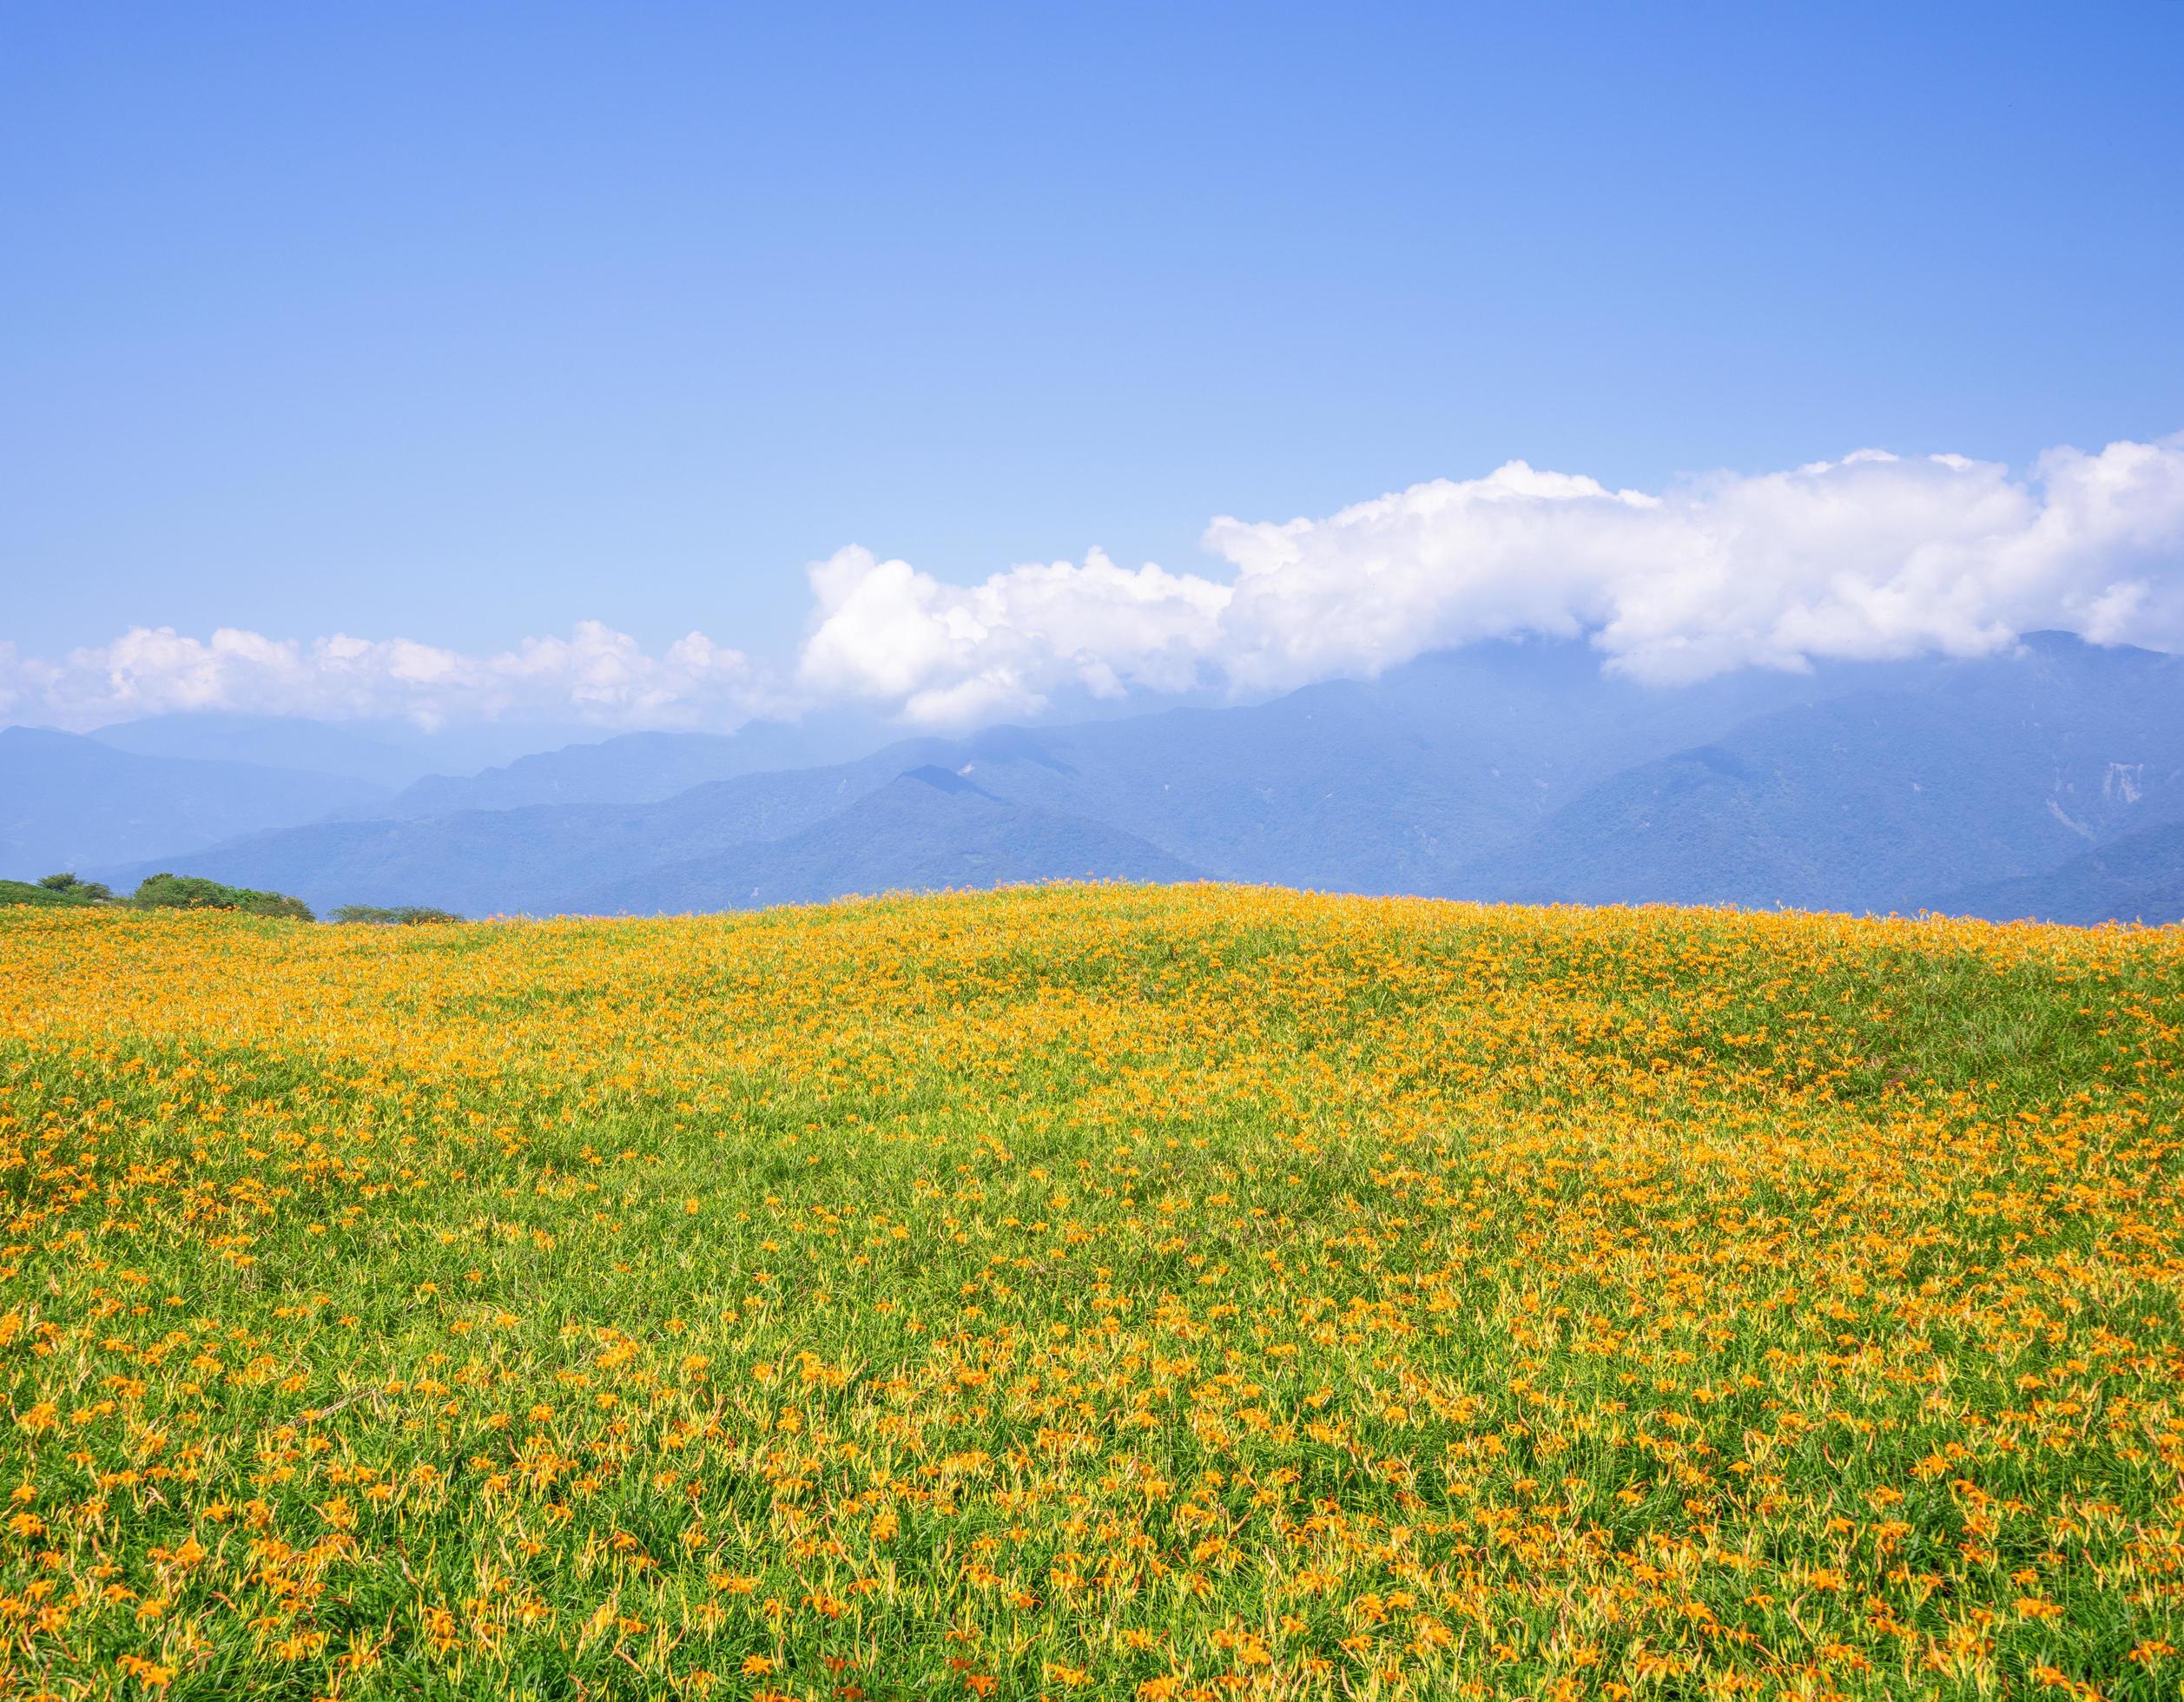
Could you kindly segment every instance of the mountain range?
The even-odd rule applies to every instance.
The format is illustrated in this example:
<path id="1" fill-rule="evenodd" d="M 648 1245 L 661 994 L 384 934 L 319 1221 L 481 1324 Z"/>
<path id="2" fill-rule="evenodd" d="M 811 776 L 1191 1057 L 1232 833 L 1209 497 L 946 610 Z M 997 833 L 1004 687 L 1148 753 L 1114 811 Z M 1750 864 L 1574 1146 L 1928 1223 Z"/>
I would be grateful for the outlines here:
<path id="1" fill-rule="evenodd" d="M 2168 822 L 2123 835 L 2095 850 L 2085 852 L 2044 873 L 1991 882 L 1940 895 L 1932 907 L 1947 913 L 2004 918 L 2034 917 L 2085 927 L 2113 920 L 2158 923 L 2184 920 L 2184 822 Z"/>
<path id="2" fill-rule="evenodd" d="M 589 736 L 582 726 L 511 722 L 426 729 L 399 719 L 333 722 L 289 716 L 196 712 L 164 714 L 102 727 L 88 736 L 111 747 L 139 755 L 188 760 L 214 760 L 331 774 L 368 782 L 379 788 L 400 788 L 426 775 L 472 773 L 492 765 L 507 763 L 533 751 L 563 746 Z"/>
<path id="3" fill-rule="evenodd" d="M 1591 788 L 1518 842 L 1467 867 L 1463 881 L 1474 896 L 1593 902 L 1762 903 L 1834 910 L 1937 908 L 1959 892 L 2049 869 L 2153 821 L 2184 817 L 2184 661 L 2139 650 L 2101 650 L 2042 634 L 2012 658 L 1931 665 L 1914 679 L 1869 684 L 1824 701 L 1754 716 L 1718 739 L 1625 770 Z"/>
<path id="4" fill-rule="evenodd" d="M 244 834 L 313 819 L 334 809 L 384 799 L 387 788 L 353 775 L 239 762 L 144 755 L 115 747 L 99 739 L 40 729 L 0 728 L 0 877 L 30 880 L 52 872 L 158 854 L 192 853 Z"/>
<path id="5" fill-rule="evenodd" d="M 2184 822 L 2184 659 L 2037 633 L 2007 654 L 1740 673 L 1683 689 L 1649 688 L 1607 675 L 1581 643 L 1494 643 L 1421 659 L 1370 680 L 1327 682 L 1262 703 L 898 741 L 841 761 L 813 762 L 813 752 L 854 744 L 854 732 L 755 725 L 736 735 L 640 734 L 536 753 L 465 775 L 416 776 L 395 792 L 365 780 L 238 765 L 179 756 L 148 795 L 211 797 L 162 842 L 145 806 L 122 821 L 99 812 L 36 845 L 49 867 L 63 838 L 83 871 L 120 883 L 160 868 L 300 894 L 313 905 L 426 903 L 467 914 L 711 910 L 886 890 L 1079 876 L 1250 881 L 1330 889 L 1534 901 L 1659 901 L 2161 920 L 2184 919 L 2184 869 L 2164 827 Z M 119 757 L 111 740 L 40 734 L 42 761 L 58 769 Z M 0 874 L 42 874 L 10 841 Z M 13 729 L 0 737 L 0 784 L 14 774 Z M 42 797 L 64 817 L 63 786 L 49 778 Z"/>

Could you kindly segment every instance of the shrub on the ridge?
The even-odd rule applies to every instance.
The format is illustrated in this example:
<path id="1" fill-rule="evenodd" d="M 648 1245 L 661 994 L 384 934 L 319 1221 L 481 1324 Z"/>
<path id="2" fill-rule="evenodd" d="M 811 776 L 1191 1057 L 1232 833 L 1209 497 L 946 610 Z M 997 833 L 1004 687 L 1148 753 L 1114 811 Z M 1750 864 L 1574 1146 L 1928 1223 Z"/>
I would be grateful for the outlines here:
<path id="1" fill-rule="evenodd" d="M 76 907 L 90 906 L 101 900 L 71 889 L 52 887 L 43 881 L 35 883 L 10 880 L 0 880 L 0 905 L 16 905 L 49 907 Z"/>
<path id="2" fill-rule="evenodd" d="M 136 907 L 213 908 L 234 910 L 247 914 L 314 921 L 313 912 L 300 899 L 281 894 L 228 886 L 208 879 L 161 872 L 143 880 L 128 901 Z"/>
<path id="3" fill-rule="evenodd" d="M 39 887 L 60 896 L 63 901 L 75 903 L 109 903 L 115 898 L 111 889 L 102 882 L 83 881 L 71 871 L 63 871 L 43 877 L 36 883 Z"/>
<path id="4" fill-rule="evenodd" d="M 351 903 L 331 911 L 329 920 L 336 923 L 395 926 L 455 923 L 465 920 L 454 913 L 433 907 L 418 906 L 380 907 Z"/>

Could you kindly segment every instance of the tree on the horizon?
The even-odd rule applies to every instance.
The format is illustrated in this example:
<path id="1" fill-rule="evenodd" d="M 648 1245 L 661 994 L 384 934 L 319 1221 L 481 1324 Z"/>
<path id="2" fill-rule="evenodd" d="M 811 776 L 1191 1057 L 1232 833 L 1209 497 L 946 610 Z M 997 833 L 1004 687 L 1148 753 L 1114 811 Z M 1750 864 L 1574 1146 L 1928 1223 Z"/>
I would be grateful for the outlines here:
<path id="1" fill-rule="evenodd" d="M 104 903 L 112 901 L 114 895 L 110 888 L 102 882 L 82 881 L 72 872 L 62 871 L 43 877 L 36 883 L 44 889 L 66 895 L 77 902 Z"/>

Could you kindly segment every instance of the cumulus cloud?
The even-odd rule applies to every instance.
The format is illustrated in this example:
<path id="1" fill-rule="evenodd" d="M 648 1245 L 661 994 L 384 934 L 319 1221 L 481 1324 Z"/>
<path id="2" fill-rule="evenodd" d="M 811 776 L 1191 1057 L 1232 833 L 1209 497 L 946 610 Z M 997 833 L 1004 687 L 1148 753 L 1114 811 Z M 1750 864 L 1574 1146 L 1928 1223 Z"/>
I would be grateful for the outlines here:
<path id="1" fill-rule="evenodd" d="M 1013 567 L 970 588 L 947 584 L 900 560 L 881 561 L 858 545 L 810 567 L 816 625 L 802 652 L 800 676 L 816 693 L 890 700 L 913 724 L 961 724 L 1038 710 L 1056 687 L 1069 683 L 1110 699 L 1136 689 L 1172 692 L 1190 688 L 1222 642 L 1221 616 L 1232 597 L 1228 587 L 1200 577 L 1171 574 L 1154 564 L 1124 571 L 1095 549 L 1080 566 L 1066 562 Z"/>
<path id="2" fill-rule="evenodd" d="M 848 549 L 811 569 L 816 620 L 800 670 L 808 686 L 889 703 L 911 722 L 944 723 L 1036 709 L 1052 691 L 1072 685 L 1100 693 L 1212 686 L 1251 692 L 1383 669 L 1427 650 L 1520 635 L 1589 637 L 1609 667 L 1652 682 L 1678 683 L 1750 665 L 1799 669 L 1813 660 L 1992 652 L 2029 629 L 2062 627 L 2096 641 L 2184 647 L 2184 437 L 2043 455 L 2029 479 L 1956 455 L 1906 458 L 1871 449 L 1769 475 L 1713 475 L 1650 494 L 1513 462 L 1479 479 L 1426 483 L 1315 519 L 1212 522 L 1204 542 L 1231 571 L 1224 577 L 1118 568 L 1105 557 L 1007 570 L 972 586 L 947 585 L 903 563 Z"/>
<path id="3" fill-rule="evenodd" d="M 2096 641 L 2184 650 L 2184 437 L 2049 452 L 2027 474 L 1955 455 L 1904 458 L 1871 449 L 1772 474 L 1712 474 L 1648 493 L 1512 462 L 1477 479 L 1430 481 L 1318 518 L 1271 523 L 1217 518 L 1204 536 L 1218 572 L 1123 568 L 1094 549 L 1082 561 L 1016 565 L 965 586 L 854 545 L 810 566 L 811 630 L 787 679 L 695 632 L 657 656 L 597 622 L 485 656 L 402 640 L 322 639 L 306 644 L 225 629 L 205 639 L 146 628 L 50 663 L 0 646 L 0 714 L 76 726 L 173 709 L 222 709 L 327 716 L 577 717 L 611 726 L 726 724 L 829 703 L 860 702 L 914 725 L 947 729 L 1037 713 L 1059 696 L 1275 690 L 1330 676 L 1373 673 L 1428 650 L 1523 635 L 1587 638 L 1611 670 L 1671 685 L 1744 667 L 1802 668 L 1813 661 L 1991 653 L 2029 630 L 2062 627 Z"/>
<path id="4" fill-rule="evenodd" d="M 336 719 L 403 716 L 426 726 L 453 721 L 510 718 L 577 719 L 610 726 L 732 725 L 778 706 L 777 696 L 751 659 L 694 632 L 652 656 L 628 635 L 586 620 L 564 637 L 531 637 L 498 655 L 468 654 L 405 639 L 370 641 L 339 635 L 304 643 L 225 628 L 204 640 L 168 629 L 133 628 L 108 644 L 76 650 L 56 662 L 20 657 L 13 645 L 0 645 L 0 713 L 74 728 L 168 712 L 222 710 Z"/>

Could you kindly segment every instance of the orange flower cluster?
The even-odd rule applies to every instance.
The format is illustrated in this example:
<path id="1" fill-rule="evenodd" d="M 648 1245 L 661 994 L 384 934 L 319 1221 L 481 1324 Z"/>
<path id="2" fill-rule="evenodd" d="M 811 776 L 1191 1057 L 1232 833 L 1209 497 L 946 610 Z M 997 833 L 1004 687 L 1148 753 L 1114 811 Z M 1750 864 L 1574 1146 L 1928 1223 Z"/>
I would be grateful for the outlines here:
<path id="1" fill-rule="evenodd" d="M 2174 1697 L 2184 1685 L 2184 933 L 1698 912 L 1494 909 L 1235 888 L 1087 887 L 868 901 L 719 919 L 346 929 L 204 914 L 0 914 L 0 1696 L 571 1696 L 1132 1698 Z"/>

